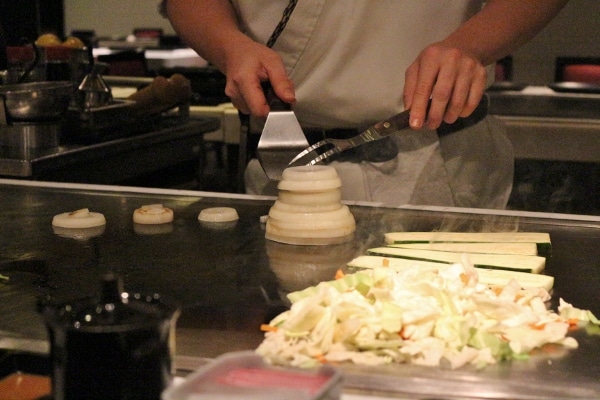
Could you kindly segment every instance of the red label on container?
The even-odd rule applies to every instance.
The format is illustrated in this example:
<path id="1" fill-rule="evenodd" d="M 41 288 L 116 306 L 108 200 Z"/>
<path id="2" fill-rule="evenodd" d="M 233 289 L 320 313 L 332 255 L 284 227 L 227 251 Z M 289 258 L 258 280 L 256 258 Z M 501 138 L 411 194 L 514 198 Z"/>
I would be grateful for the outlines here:
<path id="1" fill-rule="evenodd" d="M 275 387 L 305 390 L 311 394 L 318 392 L 327 382 L 330 377 L 322 375 L 311 375 L 286 371 L 269 370 L 253 368 L 239 368 L 227 372 L 226 374 L 216 379 L 216 382 L 226 385 L 253 388 L 271 388 Z"/>

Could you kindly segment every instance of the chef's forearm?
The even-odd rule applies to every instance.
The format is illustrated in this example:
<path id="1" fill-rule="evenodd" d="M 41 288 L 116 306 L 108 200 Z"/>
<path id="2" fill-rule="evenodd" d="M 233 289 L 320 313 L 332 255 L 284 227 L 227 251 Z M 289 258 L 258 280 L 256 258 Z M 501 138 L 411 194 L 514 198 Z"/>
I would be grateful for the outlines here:
<path id="1" fill-rule="evenodd" d="M 166 14 L 175 30 L 183 42 L 195 50 L 199 55 L 224 72 L 226 71 L 227 57 L 228 51 L 240 41 L 249 40 L 249 38 L 240 31 L 233 8 L 228 0 L 167 0 L 165 9 Z"/>
<path id="2" fill-rule="evenodd" d="M 484 65 L 488 65 L 505 56 L 510 54 L 523 44 L 530 40 L 552 20 L 568 2 L 568 0 L 489 0 L 483 9 L 442 42 L 452 47 L 456 47 L 477 57 Z"/>

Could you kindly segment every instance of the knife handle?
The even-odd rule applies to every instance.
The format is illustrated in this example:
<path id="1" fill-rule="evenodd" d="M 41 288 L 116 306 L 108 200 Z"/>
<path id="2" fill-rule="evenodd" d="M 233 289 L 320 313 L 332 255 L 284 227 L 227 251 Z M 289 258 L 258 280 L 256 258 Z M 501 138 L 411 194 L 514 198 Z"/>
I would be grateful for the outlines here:
<path id="1" fill-rule="evenodd" d="M 266 81 L 261 83 L 262 88 L 266 98 L 268 104 L 271 111 L 291 111 L 291 105 L 283 101 L 276 95 L 270 82 L 271 81 Z"/>

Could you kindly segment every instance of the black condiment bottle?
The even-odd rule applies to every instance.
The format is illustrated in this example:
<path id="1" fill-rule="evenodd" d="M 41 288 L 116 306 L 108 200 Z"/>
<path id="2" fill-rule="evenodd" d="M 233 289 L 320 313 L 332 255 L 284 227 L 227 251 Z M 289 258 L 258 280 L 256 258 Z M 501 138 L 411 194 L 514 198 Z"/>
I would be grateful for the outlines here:
<path id="1" fill-rule="evenodd" d="M 39 301 L 39 310 L 45 320 L 49 332 L 51 347 L 53 400 L 65 400 L 80 399 L 159 400 L 162 392 L 171 381 L 175 321 L 179 313 L 178 308 L 165 304 L 157 294 L 147 296 L 124 292 L 121 279 L 111 273 L 103 278 L 99 295 L 74 301 L 55 304 L 50 298 Z"/>

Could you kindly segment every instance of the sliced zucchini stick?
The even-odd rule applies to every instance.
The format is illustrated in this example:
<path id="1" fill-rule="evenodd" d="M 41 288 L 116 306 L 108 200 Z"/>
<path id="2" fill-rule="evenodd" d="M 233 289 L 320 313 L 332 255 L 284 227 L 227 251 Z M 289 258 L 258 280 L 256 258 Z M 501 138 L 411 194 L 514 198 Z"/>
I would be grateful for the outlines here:
<path id="1" fill-rule="evenodd" d="M 523 272 L 491 269 L 477 268 L 480 283 L 492 286 L 505 286 L 511 279 L 515 279 L 523 288 L 531 288 L 529 287 L 543 288 L 549 291 L 553 288 L 554 277 L 548 275 L 534 274 Z M 388 267 L 396 271 L 400 271 L 407 268 L 417 265 L 421 268 L 428 269 L 439 269 L 448 267 L 449 265 L 432 262 L 411 260 L 399 258 L 391 258 L 379 256 L 367 256 L 360 256 L 350 261 L 347 265 L 352 268 L 369 269 L 384 267 Z"/>
<path id="2" fill-rule="evenodd" d="M 545 267 L 546 258 L 538 256 L 517 255 L 495 254 L 480 254 L 468 253 L 469 259 L 475 267 L 496 269 L 513 270 L 525 272 L 540 273 Z M 399 248 L 387 246 L 367 250 L 368 255 L 374 255 L 403 258 L 414 260 L 431 261 L 435 262 L 452 264 L 461 262 L 463 252 L 459 253 L 431 250 L 409 249 Z"/>
<path id="3" fill-rule="evenodd" d="M 451 242 L 482 243 L 486 242 L 527 243 L 536 243 L 539 255 L 549 255 L 551 252 L 551 243 L 549 234 L 540 232 L 484 232 L 480 233 L 462 232 L 389 232 L 384 235 L 386 244 L 413 243 L 428 243 Z"/>
<path id="4" fill-rule="evenodd" d="M 475 243 L 467 242 L 434 242 L 430 243 L 407 243 L 391 244 L 390 247 L 409 248 L 415 249 L 443 251 L 465 253 L 500 254 L 538 255 L 536 243 L 526 242 L 518 242 L 514 243 L 502 242 L 498 243 L 494 242 Z"/>

